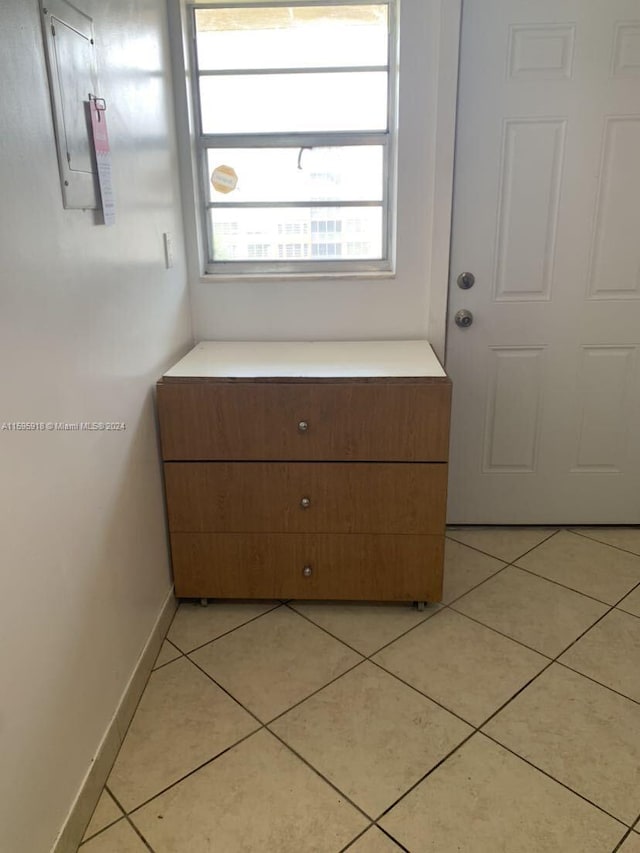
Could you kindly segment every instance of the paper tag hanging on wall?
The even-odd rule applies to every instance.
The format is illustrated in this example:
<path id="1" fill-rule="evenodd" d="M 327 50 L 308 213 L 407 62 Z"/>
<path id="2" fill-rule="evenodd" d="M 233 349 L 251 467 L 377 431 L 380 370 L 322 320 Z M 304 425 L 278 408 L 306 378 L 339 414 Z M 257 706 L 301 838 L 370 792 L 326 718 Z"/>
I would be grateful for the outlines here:
<path id="1" fill-rule="evenodd" d="M 220 165 L 213 170 L 211 177 L 211 183 L 215 191 L 222 193 L 228 193 L 232 191 L 236 188 L 238 180 L 238 176 L 232 167 L 225 165 Z"/>
<path id="2" fill-rule="evenodd" d="M 89 105 L 93 137 L 103 214 L 104 225 L 111 225 L 115 223 L 115 201 L 113 192 L 112 177 L 111 155 L 106 120 L 106 104 L 104 99 L 89 95 Z"/>

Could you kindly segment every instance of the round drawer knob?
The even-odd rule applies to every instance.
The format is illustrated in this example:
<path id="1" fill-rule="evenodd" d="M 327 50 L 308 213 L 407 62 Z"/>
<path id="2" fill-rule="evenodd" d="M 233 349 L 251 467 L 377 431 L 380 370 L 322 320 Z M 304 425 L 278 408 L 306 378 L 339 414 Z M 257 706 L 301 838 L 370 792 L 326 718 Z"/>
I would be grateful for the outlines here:
<path id="1" fill-rule="evenodd" d="M 313 571 L 311 566 L 308 565 L 304 567 L 302 572 L 305 577 L 309 577 L 312 575 L 312 571 Z"/>
<path id="2" fill-rule="evenodd" d="M 304 509 L 309 508 L 311 503 L 311 499 L 307 497 L 303 497 L 300 502 L 300 506 Z"/>
<path id="3" fill-rule="evenodd" d="M 300 432 L 304 432 L 308 431 L 309 427 L 309 425 L 307 421 L 303 420 L 301 421 L 300 421 L 298 425 L 298 429 Z"/>

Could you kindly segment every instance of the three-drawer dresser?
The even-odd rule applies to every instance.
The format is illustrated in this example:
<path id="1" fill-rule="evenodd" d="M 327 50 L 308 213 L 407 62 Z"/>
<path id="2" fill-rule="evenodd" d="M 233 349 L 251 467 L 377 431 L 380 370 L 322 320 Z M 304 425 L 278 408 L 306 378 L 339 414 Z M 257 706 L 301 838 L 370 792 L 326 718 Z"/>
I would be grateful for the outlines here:
<path id="1" fill-rule="evenodd" d="M 451 384 L 427 341 L 381 342 L 202 342 L 162 377 L 156 389 L 175 589 L 177 597 L 384 600 L 425 602 L 441 600 L 442 587 Z"/>

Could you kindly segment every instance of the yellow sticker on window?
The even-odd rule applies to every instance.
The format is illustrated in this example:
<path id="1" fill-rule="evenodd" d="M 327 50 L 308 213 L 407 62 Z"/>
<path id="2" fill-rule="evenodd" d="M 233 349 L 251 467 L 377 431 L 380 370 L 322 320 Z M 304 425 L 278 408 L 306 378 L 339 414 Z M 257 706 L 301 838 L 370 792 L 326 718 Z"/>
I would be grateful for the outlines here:
<path id="1" fill-rule="evenodd" d="M 228 193 L 232 191 L 236 188 L 238 180 L 238 176 L 232 167 L 225 165 L 220 165 L 213 170 L 211 177 L 211 183 L 215 191 L 222 193 Z"/>

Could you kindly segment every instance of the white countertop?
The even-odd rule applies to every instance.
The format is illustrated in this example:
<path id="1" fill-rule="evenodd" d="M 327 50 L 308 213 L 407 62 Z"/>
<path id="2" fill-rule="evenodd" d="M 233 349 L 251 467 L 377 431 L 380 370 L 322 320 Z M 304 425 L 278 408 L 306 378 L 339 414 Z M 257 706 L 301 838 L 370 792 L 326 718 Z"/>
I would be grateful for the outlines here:
<path id="1" fill-rule="evenodd" d="M 168 378 L 348 378 L 378 378 L 446 377 L 445 373 L 428 342 L 423 340 L 407 341 L 263 342 L 226 342 L 204 341 L 198 344 L 181 360 L 164 375 Z"/>

